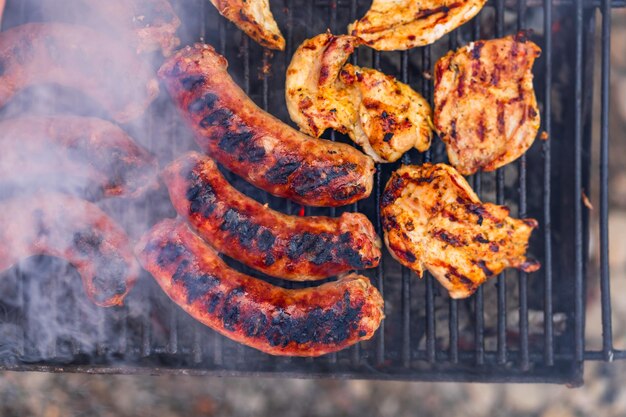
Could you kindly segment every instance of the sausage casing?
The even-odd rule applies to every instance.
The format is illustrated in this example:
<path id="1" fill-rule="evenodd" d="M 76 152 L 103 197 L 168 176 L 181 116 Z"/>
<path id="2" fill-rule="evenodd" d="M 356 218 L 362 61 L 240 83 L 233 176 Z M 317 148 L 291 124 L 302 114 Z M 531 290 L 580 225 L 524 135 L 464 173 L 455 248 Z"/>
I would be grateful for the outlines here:
<path id="1" fill-rule="evenodd" d="M 134 257 L 127 235 L 115 222 L 95 205 L 77 198 L 54 193 L 42 193 L 35 196 L 5 200 L 0 203 L 0 243 L 0 270 L 8 269 L 21 259 L 40 254 L 64 258 L 77 269 L 81 276 L 86 293 L 95 304 L 104 307 L 119 305 L 135 283 L 140 269 Z"/>
<path id="2" fill-rule="evenodd" d="M 367 278 L 353 274 L 315 288 L 289 290 L 274 286 L 229 268 L 211 248 L 182 221 L 167 219 L 158 224 L 140 240 L 136 248 L 136 253 L 141 264 L 150 272 L 167 295 L 195 319 L 224 335 L 236 341 L 270 354 L 292 356 L 317 356 L 342 349 L 362 340 L 371 338 L 383 318 L 383 300 L 380 294 Z"/>
<path id="3" fill-rule="evenodd" d="M 169 190 L 171 200 L 179 215 L 186 219 L 204 239 L 220 252 L 264 273 L 278 277 L 301 281 L 324 278 L 356 269 L 374 268 L 381 258 L 380 242 L 371 223 L 364 214 L 356 213 L 344 213 L 338 218 L 289 216 L 272 210 L 241 193 L 229 184 L 219 171 L 216 163 L 206 156 L 192 152 L 177 159 L 164 170 L 162 177 Z"/>
<path id="4" fill-rule="evenodd" d="M 139 117 L 157 96 L 159 88 L 148 64 L 139 58 L 133 50 L 116 40 L 86 27 L 59 23 L 29 23 L 0 32 L 0 106 L 4 106 L 18 92 L 33 85 L 48 84 L 57 84 L 80 91 L 97 102 L 117 121 L 123 123 Z"/>
<path id="5" fill-rule="evenodd" d="M 203 44 L 197 44 L 183 49 L 167 60 L 158 73 L 184 117 L 194 131 L 197 144 L 205 151 L 228 169 L 260 188 L 280 197 L 288 198 L 299 203 L 312 206 L 338 206 L 350 204 L 368 196 L 372 190 L 374 167 L 373 160 L 349 145 L 311 138 L 299 132 L 257 107 L 236 84 L 226 71 L 227 61 L 210 46 Z"/>
<path id="6" fill-rule="evenodd" d="M 157 187 L 156 177 L 157 165 L 155 158 L 148 152 L 139 146 L 119 127 L 107 121 L 95 118 L 71 116 L 37 117 L 33 116 L 0 121 L 0 148 L 4 150 L 0 155 L 0 186 L 3 195 L 7 191 L 32 192 L 33 188 L 52 188 L 56 190 L 89 197 L 138 196 L 148 189 Z"/>

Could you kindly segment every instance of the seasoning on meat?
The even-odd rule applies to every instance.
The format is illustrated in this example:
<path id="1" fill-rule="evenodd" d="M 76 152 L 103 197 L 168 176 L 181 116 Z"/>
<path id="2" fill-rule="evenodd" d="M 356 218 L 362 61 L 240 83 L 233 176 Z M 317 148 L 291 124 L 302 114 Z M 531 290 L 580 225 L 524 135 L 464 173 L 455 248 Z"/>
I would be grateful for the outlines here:
<path id="1" fill-rule="evenodd" d="M 371 48 L 379 50 L 404 50 L 433 43 L 445 35 L 468 21 L 478 14 L 485 4 L 487 0 L 374 0 L 368 12 L 360 19 L 348 26 L 348 33 L 361 39 Z"/>
<path id="2" fill-rule="evenodd" d="M 280 50 L 285 50 L 285 41 L 271 12 L 268 0 L 209 0 L 217 9 L 221 15 L 227 18 L 254 40 L 264 47 Z"/>
<path id="3" fill-rule="evenodd" d="M 413 148 L 423 152 L 430 147 L 432 133 L 430 125 L 431 109 L 427 101 L 407 85 L 376 70 L 354 66 L 346 62 L 354 50 L 361 42 L 354 36 L 336 36 L 326 33 L 304 41 L 293 56 L 286 78 L 286 101 L 290 116 L 303 132 L 319 138 L 327 128 L 331 128 L 346 134 L 377 162 L 392 162 L 398 160 L 404 153 Z"/>
<path id="4" fill-rule="evenodd" d="M 452 298 L 464 298 L 472 295 L 482 283 L 510 266 L 528 272 L 536 271 L 540 267 L 539 263 L 525 256 L 530 236 L 537 223 L 534 219 L 514 219 L 509 216 L 509 208 L 488 203 L 483 204 L 462 176 L 449 165 L 427 163 L 421 166 L 403 166 L 392 174 L 381 199 L 381 212 L 385 242 L 393 257 L 414 271 L 421 277 L 426 268 L 448 290 Z"/>
<path id="5" fill-rule="evenodd" d="M 474 42 L 444 56 L 436 63 L 434 101 L 435 107 L 434 124 L 441 138 L 446 144 L 450 162 L 462 175 L 470 175 L 480 170 L 492 171 L 513 161 L 525 153 L 535 140 L 540 126 L 539 111 L 533 87 L 532 65 L 542 50 L 527 38 L 526 33 L 521 33 L 500 39 Z"/>

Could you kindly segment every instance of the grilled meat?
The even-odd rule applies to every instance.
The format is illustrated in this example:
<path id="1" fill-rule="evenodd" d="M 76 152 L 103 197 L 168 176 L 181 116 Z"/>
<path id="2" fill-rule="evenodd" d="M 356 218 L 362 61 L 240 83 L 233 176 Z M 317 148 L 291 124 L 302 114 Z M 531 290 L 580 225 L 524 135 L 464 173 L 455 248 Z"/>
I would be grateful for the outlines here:
<path id="1" fill-rule="evenodd" d="M 52 83 L 75 89 L 82 92 L 96 101 L 118 122 L 126 122 L 139 117 L 156 97 L 158 93 L 158 83 L 147 64 L 139 59 L 133 51 L 111 38 L 85 27 L 55 23 L 28 23 L 0 33 L 0 106 L 4 106 L 16 93 L 30 86 Z"/>
<path id="2" fill-rule="evenodd" d="M 226 71 L 227 61 L 208 45 L 198 44 L 179 51 L 164 64 L 159 73 L 183 116 L 194 131 L 197 144 L 218 162 L 256 186 L 280 197 L 284 197 L 306 205 L 317 206 L 337 206 L 349 204 L 368 196 L 372 190 L 374 165 L 371 159 L 349 145 L 314 139 L 298 132 L 257 107 L 236 84 Z"/>
<path id="3" fill-rule="evenodd" d="M 272 49 L 281 50 L 285 50 L 285 41 L 271 12 L 268 0 L 209 0 L 217 9 L 221 15 L 227 18 L 254 40 L 264 47 Z"/>
<path id="4" fill-rule="evenodd" d="M 452 298 L 464 298 L 472 295 L 482 283 L 510 266 L 528 272 L 536 271 L 541 266 L 538 262 L 528 259 L 525 255 L 532 230 L 538 226 L 534 219 L 517 220 L 510 217 L 508 208 L 487 203 L 483 204 L 462 176 L 449 165 L 428 163 L 421 166 L 404 166 L 392 174 L 382 197 L 381 210 L 385 242 L 394 258 L 417 273 L 421 277 L 426 268 L 448 290 Z"/>
<path id="5" fill-rule="evenodd" d="M 7 200 L 0 202 L 0 242 L 0 270 L 6 270 L 20 260 L 30 256 L 41 254 L 63 258 L 75 267 L 80 274 L 88 297 L 96 304 L 103 307 L 120 305 L 138 277 L 139 267 L 135 259 L 126 234 L 119 226 L 95 205 L 76 198 L 52 193 L 40 193 L 35 196 Z"/>
<path id="6" fill-rule="evenodd" d="M 3 15 L 6 5 L 6 0 L 0 0 L 0 30 L 2 27 L 2 21 Z"/>
<path id="7" fill-rule="evenodd" d="M 478 14 L 487 0 L 374 0 L 366 15 L 348 26 L 348 33 L 361 39 L 371 48 L 379 50 L 404 50 L 433 43 L 445 35 L 468 21 Z"/>
<path id="8" fill-rule="evenodd" d="M 287 71 L 286 84 L 286 100 L 291 119 L 307 134 L 318 137 L 329 127 L 347 135 L 377 162 L 394 162 L 407 151 L 414 147 L 421 151 L 429 149 L 432 134 L 430 126 L 431 109 L 427 101 L 407 85 L 378 71 L 345 63 L 360 42 L 357 38 L 350 36 L 336 36 L 326 33 L 305 41 L 296 52 Z"/>
<path id="9" fill-rule="evenodd" d="M 380 257 L 380 241 L 367 217 L 359 213 L 344 213 L 339 218 L 290 216 L 274 211 L 239 192 L 227 182 L 211 159 L 193 152 L 183 156 L 167 167 L 162 176 L 169 190 L 171 200 L 179 215 L 188 221 L 206 241 L 220 252 L 264 273 L 278 277 L 299 281 L 321 279 L 356 269 L 372 268 L 378 264 Z"/>
<path id="10" fill-rule="evenodd" d="M 370 339 L 383 319 L 383 300 L 380 294 L 365 277 L 352 274 L 314 288 L 288 290 L 274 286 L 229 268 L 212 248 L 180 221 L 165 219 L 144 236 L 136 248 L 136 253 L 143 267 L 150 272 L 167 295 L 184 310 L 197 320 L 231 339 L 270 354 L 290 356 L 317 356 L 343 349 L 360 341 Z"/>
<path id="11" fill-rule="evenodd" d="M 435 66 L 435 86 L 434 99 L 435 107 L 434 124 L 442 139 L 446 143 L 449 160 L 463 175 L 471 175 L 479 170 L 492 171 L 513 161 L 523 154 L 534 143 L 540 124 L 540 117 L 533 87 L 532 65 L 540 53 L 540 48 L 532 42 L 522 32 L 517 35 L 493 40 L 474 42 L 442 57 Z"/>
<path id="12" fill-rule="evenodd" d="M 156 159 L 144 149 L 135 144 L 125 132 L 115 125 L 102 119 L 71 116 L 56 116 L 54 117 L 25 117 L 0 121 L 0 148 L 4 149 L 0 156 L 0 184 L 1 194 L 17 190 L 31 192 L 33 188 L 52 188 L 86 196 L 97 197 L 126 196 L 135 197 L 140 195 L 148 189 L 157 187 L 156 176 Z"/>
<path id="13" fill-rule="evenodd" d="M 63 6 L 59 7 L 59 0 L 39 0 L 42 5 L 44 15 L 48 18 L 68 23 L 85 25 L 103 31 L 112 36 L 120 36 L 123 42 L 133 45 L 139 53 L 152 52 L 160 49 L 166 57 L 181 43 L 176 33 L 181 23 L 169 2 L 164 0 L 63 0 Z"/>

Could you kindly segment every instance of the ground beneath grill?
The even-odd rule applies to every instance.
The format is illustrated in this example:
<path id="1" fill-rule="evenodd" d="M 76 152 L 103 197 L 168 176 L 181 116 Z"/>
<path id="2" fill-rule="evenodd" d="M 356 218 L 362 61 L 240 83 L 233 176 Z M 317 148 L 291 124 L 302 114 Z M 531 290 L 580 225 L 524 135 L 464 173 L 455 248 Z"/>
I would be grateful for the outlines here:
<path id="1" fill-rule="evenodd" d="M 559 386 L 531 385 L 442 384 L 362 381 L 208 378 L 177 376 L 114 376 L 0 372 L 0 417 L 35 415 L 48 417 L 67 416 L 123 417 L 128 416 L 251 416 L 275 415 L 286 416 L 410 416 L 418 412 L 422 416 L 503 416 L 512 417 L 532 414 L 544 417 L 595 416 L 626 416 L 626 362 L 609 364 L 589 362 L 586 366 L 584 388 L 574 390 Z M 626 201 L 626 165 L 623 160 L 626 150 L 626 10 L 614 10 L 613 15 L 612 85 L 613 97 L 611 123 L 611 242 L 610 251 L 615 337 L 616 347 L 624 348 L 626 338 L 626 284 Z M 594 287 L 597 280 L 591 279 L 589 286 L 587 340 L 591 348 L 598 348 L 601 342 L 599 292 Z M 592 244 L 592 258 L 596 256 L 597 244 Z M 592 239 L 598 238 L 592 229 Z"/>

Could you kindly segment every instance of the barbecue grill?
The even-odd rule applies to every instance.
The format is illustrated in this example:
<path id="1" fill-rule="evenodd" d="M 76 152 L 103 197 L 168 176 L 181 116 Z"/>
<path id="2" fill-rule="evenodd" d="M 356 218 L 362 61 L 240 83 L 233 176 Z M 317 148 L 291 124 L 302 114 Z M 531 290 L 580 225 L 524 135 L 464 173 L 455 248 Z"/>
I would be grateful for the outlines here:
<path id="1" fill-rule="evenodd" d="M 541 109 L 542 127 L 550 140 L 537 140 L 529 152 L 518 161 L 495 172 L 474 175 L 469 181 L 483 200 L 508 205 L 516 217 L 535 217 L 541 225 L 532 238 L 529 253 L 542 262 L 542 269 L 530 275 L 510 269 L 482 287 L 470 299 L 453 301 L 430 275 L 420 280 L 386 254 L 377 269 L 364 271 L 385 297 L 387 317 L 373 339 L 337 353 L 317 358 L 285 358 L 269 356 L 233 342 L 191 319 L 164 295 L 152 279 L 145 273 L 122 308 L 100 309 L 87 302 L 79 278 L 72 268 L 53 258 L 33 257 L 0 276 L 0 370 L 100 373 L 172 373 L 210 375 L 248 375 L 444 381 L 511 381 L 563 383 L 573 386 L 582 384 L 584 361 L 626 358 L 626 352 L 614 349 L 612 340 L 608 243 L 608 149 L 610 8 L 626 6 L 625 0 L 493 0 L 473 20 L 432 45 L 403 52 L 378 52 L 362 47 L 351 58 L 354 64 L 375 68 L 398 77 L 432 101 L 431 68 L 446 51 L 478 39 L 494 38 L 529 28 L 543 52 L 534 69 L 536 90 Z M 206 0 L 172 1 L 183 22 L 179 33 L 184 45 L 204 39 L 229 59 L 230 73 L 258 105 L 285 121 L 289 121 L 284 102 L 284 78 L 292 53 L 303 40 L 329 29 L 334 33 L 345 33 L 346 25 L 364 14 L 371 2 L 363 0 L 274 0 L 271 7 L 287 41 L 287 53 L 265 51 L 222 17 Z M 164 92 L 141 123 L 125 127 L 132 136 L 155 153 L 163 164 L 193 146 L 191 134 L 182 123 Z M 153 223 L 162 217 L 174 215 L 166 194 L 162 190 L 129 207 L 127 202 L 107 201 L 101 205 L 132 232 L 137 214 Z M 594 57 L 594 37 L 601 36 L 600 91 L 601 103 L 599 183 L 590 183 Z M 382 236 L 378 210 L 382 188 L 398 164 L 378 165 L 372 197 L 353 205 L 335 209 L 305 208 L 305 214 L 338 215 L 345 210 L 367 213 Z M 601 351 L 585 349 L 585 303 L 587 290 L 597 279 L 601 292 L 603 343 Z M 599 192 L 600 259 L 598 272 L 588 261 L 590 217 L 583 198 L 597 188 Z M 237 188 L 274 208 L 294 214 L 303 210 L 300 206 L 265 194 L 226 172 L 227 177 Z M 401 164 L 446 161 L 444 145 L 437 138 L 428 153 L 411 152 L 403 157 Z M 25 2 L 9 2 L 4 28 L 37 18 Z M 326 132 L 329 139 L 349 142 L 342 135 Z M 596 35 L 596 19 L 601 19 L 601 35 Z M 297 285 L 273 279 L 282 286 Z"/>

